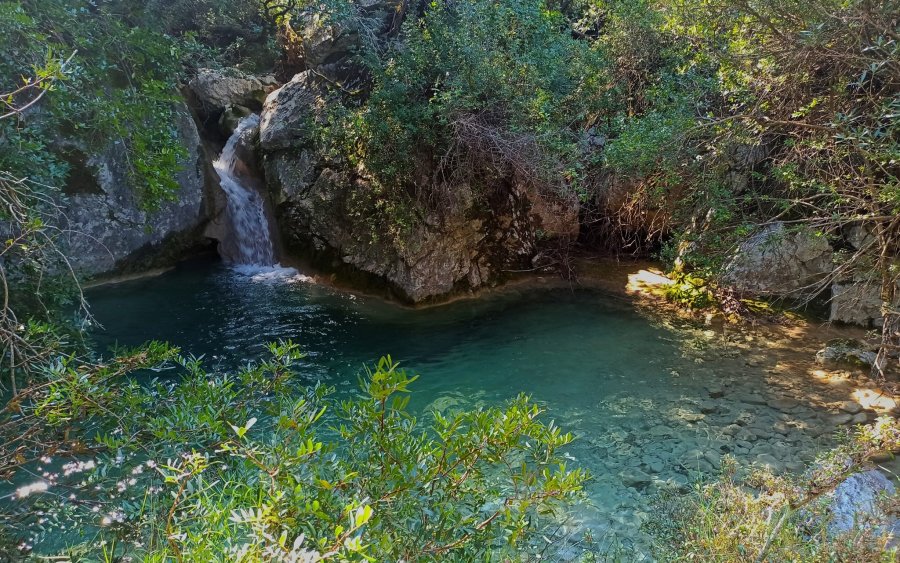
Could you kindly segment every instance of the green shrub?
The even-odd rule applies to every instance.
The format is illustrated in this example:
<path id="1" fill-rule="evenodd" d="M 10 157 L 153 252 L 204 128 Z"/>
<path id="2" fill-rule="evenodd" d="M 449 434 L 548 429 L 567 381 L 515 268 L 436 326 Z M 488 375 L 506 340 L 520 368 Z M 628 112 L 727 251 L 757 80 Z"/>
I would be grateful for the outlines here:
<path id="1" fill-rule="evenodd" d="M 841 535 L 828 534 L 827 527 L 829 521 L 827 495 L 849 475 L 864 468 L 874 455 L 895 450 L 900 446 L 900 427 L 895 419 L 883 416 L 873 425 L 858 427 L 853 437 L 844 436 L 843 444 L 834 450 L 823 453 L 806 474 L 774 476 L 766 467 L 757 467 L 741 474 L 732 458 L 725 457 L 721 477 L 711 482 L 697 484 L 688 496 L 664 495 L 658 498 L 647 530 L 656 537 L 657 557 L 665 561 L 778 562 L 887 562 L 896 560 L 897 547 L 887 548 L 889 537 L 875 528 L 862 526 Z M 886 514 L 896 514 L 898 498 L 884 498 Z"/>
<path id="2" fill-rule="evenodd" d="M 88 554 L 93 558 L 126 556 L 145 561 L 305 561 L 315 553 L 337 560 L 476 560 L 504 556 L 514 559 L 527 552 L 537 534 L 577 497 L 587 474 L 566 468 L 559 450 L 573 438 L 539 419 L 542 410 L 522 395 L 503 408 L 429 414 L 420 421 L 407 408 L 411 384 L 416 380 L 387 356 L 363 376 L 359 393 L 338 400 L 323 386 L 303 387 L 293 365 L 301 356 L 290 342 L 270 346 L 273 358 L 231 374 L 208 373 L 197 360 L 181 358 L 175 350 L 155 343 L 98 366 L 65 359 L 48 369 L 48 381 L 24 408 L 48 425 L 47 432 L 75 425 L 92 428 L 81 447 L 105 451 L 80 483 L 67 483 L 77 502 L 57 501 L 50 495 L 27 495 L 21 500 L 40 510 L 5 521 L 7 530 L 29 530 L 38 551 Z M 182 378 L 138 382 L 129 376 L 135 370 L 164 364 L 180 366 Z M 55 522 L 82 527 L 81 541 L 65 550 L 54 544 Z"/>

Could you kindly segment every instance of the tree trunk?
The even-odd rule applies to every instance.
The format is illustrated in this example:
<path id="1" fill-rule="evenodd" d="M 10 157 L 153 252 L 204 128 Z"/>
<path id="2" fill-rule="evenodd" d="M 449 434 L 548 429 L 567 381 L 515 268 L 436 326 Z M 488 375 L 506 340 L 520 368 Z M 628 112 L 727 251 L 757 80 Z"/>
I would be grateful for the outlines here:
<path id="1" fill-rule="evenodd" d="M 897 280 L 893 256 L 894 236 L 897 219 L 888 223 L 884 223 L 878 226 L 876 233 L 879 250 L 878 269 L 881 280 L 881 312 L 883 321 L 881 342 L 875 361 L 872 366 L 871 374 L 873 378 L 883 382 L 894 378 L 897 374 L 896 369 L 892 369 L 891 364 L 897 364 L 896 354 L 900 349 L 900 313 L 896 306 Z"/>

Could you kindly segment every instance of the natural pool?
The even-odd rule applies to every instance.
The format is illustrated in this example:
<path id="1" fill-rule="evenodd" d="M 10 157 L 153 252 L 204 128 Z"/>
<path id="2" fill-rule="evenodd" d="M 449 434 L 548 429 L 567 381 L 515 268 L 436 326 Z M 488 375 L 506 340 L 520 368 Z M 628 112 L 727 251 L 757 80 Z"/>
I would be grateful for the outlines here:
<path id="1" fill-rule="evenodd" d="M 835 426 L 850 419 L 827 408 L 830 400 L 846 399 L 842 391 L 779 367 L 775 359 L 718 347 L 715 331 L 678 329 L 635 307 L 628 299 L 594 290 L 562 287 L 507 289 L 484 297 L 422 310 L 413 310 L 327 288 L 299 278 L 247 274 L 208 264 L 187 266 L 161 276 L 92 289 L 87 297 L 102 328 L 94 333 L 100 348 L 115 344 L 134 345 L 150 339 L 167 340 L 191 354 L 206 356 L 208 363 L 230 367 L 262 356 L 265 342 L 287 337 L 301 344 L 309 356 L 300 375 L 348 390 L 356 386 L 361 367 L 388 353 L 422 377 L 414 384 L 411 407 L 417 411 L 496 404 L 525 391 L 547 406 L 548 416 L 579 438 L 568 450 L 574 462 L 590 470 L 594 477 L 588 489 L 590 504 L 573 514 L 570 529 L 590 526 L 596 539 L 623 541 L 626 549 L 640 550 L 646 540 L 639 527 L 647 519 L 651 494 L 666 487 L 683 487 L 699 473 L 715 474 L 724 453 L 733 454 L 739 461 L 765 463 L 779 470 L 802 470 L 817 449 L 830 444 Z"/>

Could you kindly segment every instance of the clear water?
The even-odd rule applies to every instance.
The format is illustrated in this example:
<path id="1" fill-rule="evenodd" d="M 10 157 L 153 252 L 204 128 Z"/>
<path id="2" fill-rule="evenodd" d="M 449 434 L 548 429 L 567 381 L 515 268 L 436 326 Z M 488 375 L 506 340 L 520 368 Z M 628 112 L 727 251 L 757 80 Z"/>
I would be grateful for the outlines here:
<path id="1" fill-rule="evenodd" d="M 303 376 L 345 389 L 355 386 L 361 367 L 388 353 L 422 377 L 414 384 L 411 407 L 417 410 L 497 404 L 523 391 L 546 404 L 550 418 L 579 437 L 568 453 L 596 476 L 589 487 L 590 505 L 573 514 L 573 526 L 589 525 L 598 537 L 616 537 L 639 545 L 647 540 L 638 528 L 646 518 L 651 492 L 690 479 L 691 468 L 711 470 L 718 454 L 729 451 L 745 462 L 768 452 L 784 464 L 807 462 L 829 434 L 818 437 L 827 418 L 802 401 L 779 410 L 758 401 L 792 395 L 790 389 L 768 389 L 760 375 L 747 375 L 744 361 L 724 355 L 711 362 L 699 359 L 685 334 L 667 329 L 640 313 L 626 300 L 591 290 L 549 289 L 508 290 L 477 300 L 467 300 L 424 310 L 412 310 L 318 286 L 279 270 L 235 270 L 203 264 L 152 278 L 95 289 L 88 297 L 97 320 L 105 327 L 94 335 L 99 345 L 134 345 L 150 339 L 167 340 L 194 354 L 205 354 L 208 362 L 234 366 L 261 356 L 264 342 L 287 337 L 301 344 L 309 355 Z M 726 428 L 737 420 L 750 435 L 730 436 Z M 711 399 L 708 386 L 725 386 L 727 398 Z M 779 423 L 789 429 L 779 434 L 771 428 Z"/>

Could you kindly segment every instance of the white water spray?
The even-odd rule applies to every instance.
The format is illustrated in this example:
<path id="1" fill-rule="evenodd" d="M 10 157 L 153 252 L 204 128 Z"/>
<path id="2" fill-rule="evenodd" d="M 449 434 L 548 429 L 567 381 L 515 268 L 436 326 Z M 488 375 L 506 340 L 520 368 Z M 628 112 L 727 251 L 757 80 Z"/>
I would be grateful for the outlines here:
<path id="1" fill-rule="evenodd" d="M 220 179 L 220 184 L 227 197 L 228 216 L 230 221 L 235 244 L 235 256 L 230 258 L 238 265 L 268 267 L 275 265 L 275 253 L 269 224 L 262 195 L 250 186 L 245 186 L 238 177 L 235 168 L 239 161 L 236 150 L 244 134 L 250 135 L 259 124 L 259 117 L 254 114 L 241 120 L 222 151 L 218 159 L 214 163 L 214 167 Z"/>

